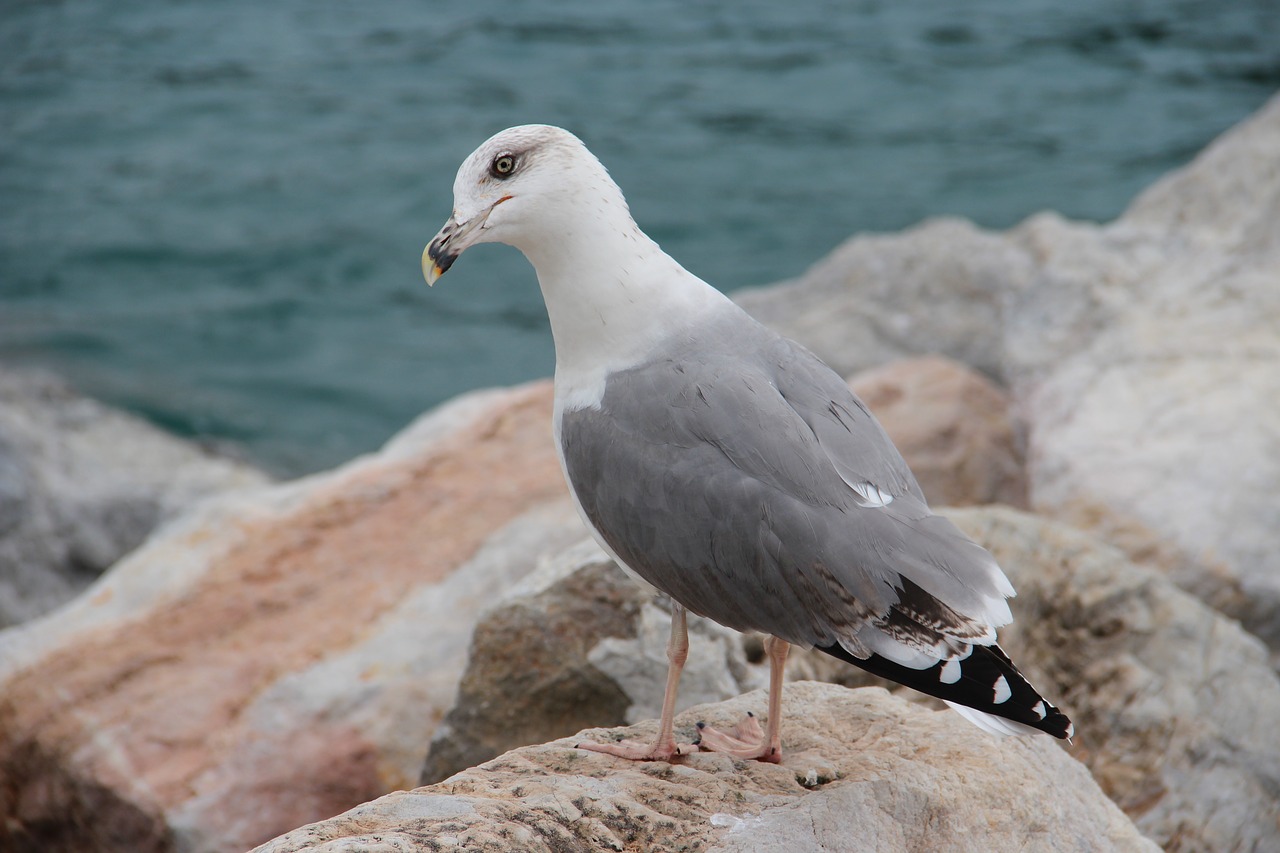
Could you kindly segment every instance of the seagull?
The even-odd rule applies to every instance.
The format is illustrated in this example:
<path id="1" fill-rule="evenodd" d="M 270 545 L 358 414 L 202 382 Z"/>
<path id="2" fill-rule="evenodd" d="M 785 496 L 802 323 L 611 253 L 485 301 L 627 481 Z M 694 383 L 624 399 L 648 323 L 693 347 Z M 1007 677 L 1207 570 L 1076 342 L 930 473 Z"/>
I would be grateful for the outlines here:
<path id="1" fill-rule="evenodd" d="M 621 191 L 598 159 L 571 132 L 547 125 L 526 125 L 500 131 L 466 158 L 455 177 L 453 214 L 422 253 L 423 274 L 430 286 L 472 245 L 495 241 L 517 247 L 533 265 L 548 311 L 555 348 L 553 427 L 560 463 L 578 511 L 599 544 L 624 570 L 671 598 L 673 615 L 668 649 L 669 673 L 655 742 L 583 743 L 582 748 L 634 760 L 673 760 L 700 749 L 780 763 L 783 669 L 790 646 L 811 648 L 943 700 L 972 723 L 995 735 L 1044 732 L 1062 739 L 1074 734 L 1070 719 L 1036 692 L 997 644 L 996 628 L 1013 620 L 1006 600 L 1016 592 L 991 554 L 930 509 L 911 471 L 871 412 L 840 377 L 802 346 L 764 327 L 719 291 L 686 270 L 637 227 Z M 763 633 L 771 671 L 765 729 L 752 714 L 728 732 L 701 725 L 694 743 L 676 743 L 673 721 L 678 684 L 688 651 L 687 610 L 742 632 Z"/>

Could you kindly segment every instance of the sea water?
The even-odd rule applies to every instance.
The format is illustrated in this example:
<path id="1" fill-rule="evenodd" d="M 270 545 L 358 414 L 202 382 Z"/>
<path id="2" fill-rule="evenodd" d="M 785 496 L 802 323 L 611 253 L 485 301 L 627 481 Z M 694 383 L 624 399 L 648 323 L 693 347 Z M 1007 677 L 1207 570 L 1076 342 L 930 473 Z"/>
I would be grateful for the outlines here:
<path id="1" fill-rule="evenodd" d="M 66 0 L 0 3 L 0 364 L 51 368 L 91 393 L 199 440 L 232 445 L 279 474 L 317 470 L 377 446 L 421 411 L 465 390 L 550 375 L 554 358 L 533 270 L 515 250 L 492 245 L 473 249 L 429 292 L 420 278 L 420 250 L 449 214 L 455 168 L 479 142 L 502 127 L 530 122 L 559 123 L 582 136 L 620 182 L 642 227 L 691 270 L 725 290 L 793 277 L 855 232 L 899 230 L 932 215 L 958 214 L 991 228 L 1006 228 L 1042 208 L 1100 222 L 1116 217 L 1135 194 L 1257 108 L 1280 83 L 1280 8 L 1274 0 L 863 2 L 677 2 L 673 0 L 572 0 L 532 3 L 301 0 L 192 2 Z"/>

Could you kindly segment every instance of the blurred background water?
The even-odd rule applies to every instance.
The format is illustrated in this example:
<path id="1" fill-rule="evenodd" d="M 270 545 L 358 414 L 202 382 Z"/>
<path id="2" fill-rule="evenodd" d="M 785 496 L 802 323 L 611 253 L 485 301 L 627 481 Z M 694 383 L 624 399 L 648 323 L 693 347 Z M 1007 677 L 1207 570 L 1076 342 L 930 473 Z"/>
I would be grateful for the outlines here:
<path id="1" fill-rule="evenodd" d="M 864 2 L 581 0 L 548 3 L 126 0 L 0 1 L 0 363 L 52 368 L 88 392 L 201 441 L 233 444 L 279 475 L 317 470 L 377 446 L 424 409 L 464 390 L 550 375 L 553 351 L 534 274 L 516 250 L 490 245 L 471 251 L 432 292 L 420 280 L 420 249 L 449 214 L 455 168 L 480 141 L 505 126 L 529 122 L 560 123 L 582 136 L 622 184 L 640 224 L 688 268 L 725 290 L 794 277 L 853 232 L 898 230 L 933 214 L 960 214 L 990 228 L 1008 227 L 1041 208 L 1102 222 L 1118 215 L 1133 195 L 1259 106 L 1280 85 L 1280 3 L 1275 0 Z"/>

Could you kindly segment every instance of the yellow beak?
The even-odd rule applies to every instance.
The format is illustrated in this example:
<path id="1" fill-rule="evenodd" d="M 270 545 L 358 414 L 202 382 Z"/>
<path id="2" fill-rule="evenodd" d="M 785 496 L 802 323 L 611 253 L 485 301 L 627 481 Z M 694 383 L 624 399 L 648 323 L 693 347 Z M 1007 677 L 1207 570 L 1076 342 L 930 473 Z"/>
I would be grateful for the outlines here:
<path id="1" fill-rule="evenodd" d="M 436 281 L 443 275 L 445 271 L 431 256 L 431 246 L 429 245 L 423 250 L 422 257 L 422 269 L 424 278 L 428 286 L 433 286 Z"/>
<path id="2" fill-rule="evenodd" d="M 425 248 L 422 257 L 422 271 L 428 286 L 433 285 L 450 267 L 460 254 L 477 240 L 494 208 L 511 199 L 512 195 L 504 195 L 487 208 L 463 222 L 458 222 L 455 212 Z"/>

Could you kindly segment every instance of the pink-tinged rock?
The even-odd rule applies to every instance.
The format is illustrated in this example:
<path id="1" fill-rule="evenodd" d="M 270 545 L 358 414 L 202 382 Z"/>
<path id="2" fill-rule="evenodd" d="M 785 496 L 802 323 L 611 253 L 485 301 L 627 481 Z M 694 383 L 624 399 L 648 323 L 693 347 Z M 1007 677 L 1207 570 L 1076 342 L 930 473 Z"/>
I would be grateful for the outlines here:
<path id="1" fill-rule="evenodd" d="M 1026 485 L 1024 465 L 1018 434 L 1009 413 L 1010 397 L 990 380 L 965 365 L 946 358 L 931 356 L 897 361 L 856 374 L 850 380 L 851 387 L 871 409 L 907 461 L 931 504 L 956 506 L 995 503 L 1026 506 Z"/>
<path id="2" fill-rule="evenodd" d="M 543 550 L 558 550 L 584 532 L 568 506 L 550 435 L 550 384 L 461 397 L 421 420 L 380 452 L 325 475 L 229 497 L 189 515 L 120 563 L 86 594 L 59 612 L 0 635 L 0 793 L 7 829 L 24 849 L 242 850 L 278 833 L 415 782 L 433 729 L 453 699 L 475 615 L 507 585 L 532 568 Z"/>

